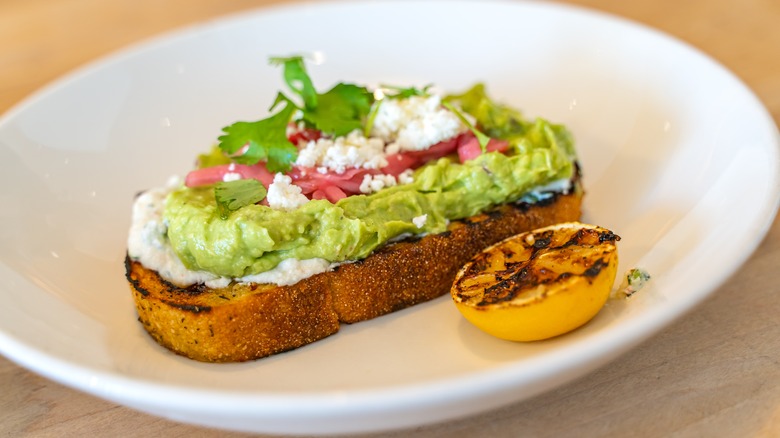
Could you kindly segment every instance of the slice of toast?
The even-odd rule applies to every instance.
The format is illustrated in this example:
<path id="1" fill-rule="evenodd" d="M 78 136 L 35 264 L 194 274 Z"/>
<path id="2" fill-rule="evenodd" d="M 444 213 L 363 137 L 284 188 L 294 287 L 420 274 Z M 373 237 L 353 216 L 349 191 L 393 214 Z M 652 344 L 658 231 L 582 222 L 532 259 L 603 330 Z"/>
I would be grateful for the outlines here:
<path id="1" fill-rule="evenodd" d="M 139 263 L 126 258 L 126 273 L 134 298 L 140 322 L 157 342 L 175 352 L 193 359 L 210 362 L 246 361 L 293 349 L 337 333 L 340 323 L 353 323 L 370 319 L 438 297 L 448 292 L 459 268 L 482 249 L 511 235 L 559 222 L 578 220 L 581 212 L 582 191 L 577 190 L 569 194 L 559 194 L 536 204 L 509 204 L 500 206 L 485 213 L 451 223 L 447 231 L 386 245 L 363 260 L 340 265 L 332 271 L 314 275 L 290 286 L 234 283 L 225 288 L 211 289 L 201 285 L 178 287 L 164 280 L 155 272 L 145 268 Z"/>

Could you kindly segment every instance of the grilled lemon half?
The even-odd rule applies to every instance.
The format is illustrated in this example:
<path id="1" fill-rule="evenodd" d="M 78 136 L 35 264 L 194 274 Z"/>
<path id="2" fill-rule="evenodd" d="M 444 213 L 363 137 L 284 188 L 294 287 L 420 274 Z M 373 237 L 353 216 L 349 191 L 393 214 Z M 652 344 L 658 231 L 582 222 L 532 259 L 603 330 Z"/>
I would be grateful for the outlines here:
<path id="1" fill-rule="evenodd" d="M 616 277 L 618 261 L 616 242 L 621 238 L 609 230 L 598 226 L 574 222 L 558 224 L 516 235 L 487 248 L 473 258 L 458 272 L 451 290 L 451 295 L 456 306 L 466 319 L 485 332 L 503 339 L 515 341 L 536 341 L 564 334 L 581 326 L 593 318 L 603 306 L 608 298 Z"/>

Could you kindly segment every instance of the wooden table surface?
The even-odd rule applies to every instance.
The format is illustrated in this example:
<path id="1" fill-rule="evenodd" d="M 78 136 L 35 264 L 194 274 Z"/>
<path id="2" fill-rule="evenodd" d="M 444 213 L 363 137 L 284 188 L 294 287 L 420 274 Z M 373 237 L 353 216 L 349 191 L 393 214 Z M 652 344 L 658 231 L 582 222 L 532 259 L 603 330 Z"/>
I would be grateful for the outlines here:
<path id="1" fill-rule="evenodd" d="M 780 436 L 780 245 L 780 222 L 776 220 L 764 242 L 738 273 L 691 313 L 644 344 L 586 377 L 535 398 L 476 417 L 385 435 L 423 437 L 478 436 L 720 436 L 737 437 Z M 88 61 L 139 40 L 181 26 L 277 2 L 254 0 L 0 0 L 0 114 L 46 83 Z M 777 124 L 780 119 L 780 0 L 571 0 L 575 4 L 619 15 L 655 27 L 687 42 L 715 58 L 746 82 L 768 108 Z M 62 386 L 31 373 L 0 357 L 0 436 L 242 436 L 172 422 L 130 410 Z"/>

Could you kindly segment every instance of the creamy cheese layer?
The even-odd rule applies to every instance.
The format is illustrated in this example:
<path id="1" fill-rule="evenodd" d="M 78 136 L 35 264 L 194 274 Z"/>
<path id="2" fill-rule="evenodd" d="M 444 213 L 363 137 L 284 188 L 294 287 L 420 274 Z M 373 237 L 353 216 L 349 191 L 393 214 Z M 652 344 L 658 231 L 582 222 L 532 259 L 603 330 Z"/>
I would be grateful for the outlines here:
<path id="1" fill-rule="evenodd" d="M 280 285 L 290 285 L 310 276 L 329 270 L 338 265 L 321 258 L 303 260 L 289 259 L 283 261 L 273 269 L 262 273 L 235 278 L 219 276 L 209 272 L 188 269 L 174 252 L 167 237 L 168 225 L 163 218 L 166 198 L 171 191 L 180 187 L 181 179 L 173 176 L 166 186 L 152 189 L 142 193 L 135 200 L 133 207 L 132 221 L 128 237 L 128 254 L 131 259 L 138 261 L 146 268 L 156 271 L 163 279 L 182 287 L 202 283 L 211 288 L 227 287 L 232 281 L 243 283 L 264 283 Z"/>

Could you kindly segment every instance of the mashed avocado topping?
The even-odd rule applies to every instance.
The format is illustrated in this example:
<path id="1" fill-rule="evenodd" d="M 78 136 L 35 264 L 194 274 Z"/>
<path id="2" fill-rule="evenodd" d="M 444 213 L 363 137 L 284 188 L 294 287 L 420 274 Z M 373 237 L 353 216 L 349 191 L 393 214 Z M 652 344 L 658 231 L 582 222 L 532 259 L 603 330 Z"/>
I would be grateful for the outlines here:
<path id="1" fill-rule="evenodd" d="M 240 277 L 270 270 L 283 260 L 320 258 L 333 262 L 362 259 L 385 242 L 404 234 L 435 233 L 445 231 L 448 221 L 471 216 L 497 204 L 515 201 L 533 189 L 555 181 L 572 178 L 573 170 L 570 143 L 562 128 L 539 119 L 509 154 L 490 152 L 461 164 L 449 158 L 443 158 L 417 169 L 411 183 L 389 187 L 372 194 L 350 196 L 333 203 L 326 200 L 313 200 L 292 211 L 276 210 L 260 204 L 248 205 L 234 212 L 226 219 L 219 218 L 212 188 L 182 188 L 173 192 L 167 200 L 164 216 L 168 224 L 168 237 L 175 252 L 187 268 L 203 270 L 227 277 Z M 413 220 L 424 215 L 426 219 L 420 228 Z"/>
<path id="2" fill-rule="evenodd" d="M 381 86 L 376 89 L 341 83 L 320 94 L 309 78 L 301 57 L 274 58 L 272 62 L 284 66 L 284 76 L 293 97 L 279 93 L 267 118 L 254 122 L 239 121 L 225 128 L 215 149 L 199 157 L 199 167 L 188 174 L 183 184 L 150 190 L 136 199 L 128 244 L 128 255 L 177 285 L 204 283 L 212 287 L 223 287 L 231 281 L 290 284 L 340 263 L 365 258 L 382 245 L 405 236 L 444 232 L 450 221 L 469 217 L 500 204 L 520 201 L 534 202 L 554 192 L 568 191 L 575 170 L 576 154 L 567 128 L 543 120 L 527 121 L 517 110 L 491 100 L 480 83 L 461 94 L 444 96 L 424 88 Z"/>

